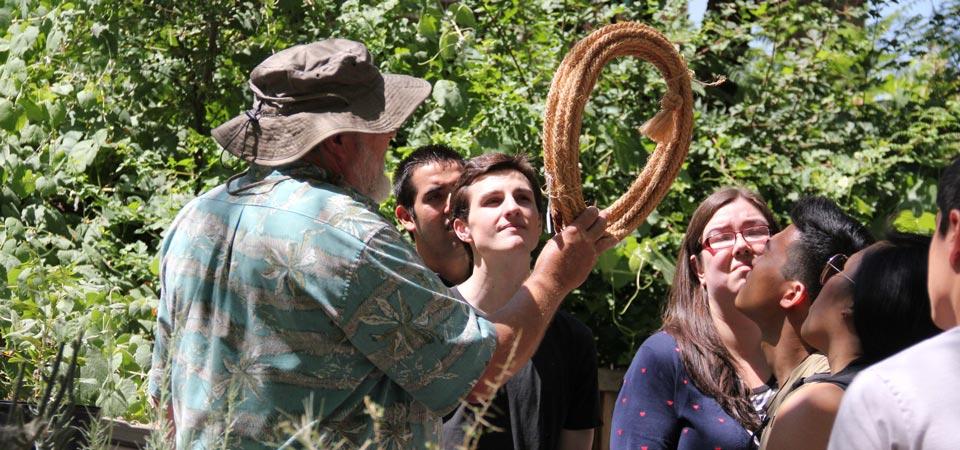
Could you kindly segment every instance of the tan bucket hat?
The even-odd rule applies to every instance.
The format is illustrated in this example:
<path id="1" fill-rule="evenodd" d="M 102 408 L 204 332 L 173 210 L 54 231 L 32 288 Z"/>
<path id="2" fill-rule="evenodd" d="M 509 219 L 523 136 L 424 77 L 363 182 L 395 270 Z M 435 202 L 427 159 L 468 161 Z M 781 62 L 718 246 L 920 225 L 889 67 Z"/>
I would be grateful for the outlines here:
<path id="1" fill-rule="evenodd" d="M 251 72 L 249 85 L 254 94 L 253 108 L 214 129 L 211 135 L 225 150 L 255 164 L 266 166 L 284 165 L 297 160 L 328 137 L 344 132 L 385 133 L 397 130 L 430 93 L 432 87 L 426 80 L 408 76 L 380 73 L 366 47 L 358 42 L 341 39 L 328 39 L 318 42 L 295 46 L 276 53 L 265 60 Z"/>

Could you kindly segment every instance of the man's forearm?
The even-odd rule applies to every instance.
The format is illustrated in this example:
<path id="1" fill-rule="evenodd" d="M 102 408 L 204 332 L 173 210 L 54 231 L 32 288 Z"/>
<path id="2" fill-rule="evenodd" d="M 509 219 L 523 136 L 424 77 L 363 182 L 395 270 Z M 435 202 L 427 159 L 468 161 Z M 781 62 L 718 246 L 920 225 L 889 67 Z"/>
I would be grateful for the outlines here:
<path id="1" fill-rule="evenodd" d="M 471 392 L 471 401 L 481 400 L 495 392 L 494 386 L 498 386 L 510 378 L 532 357 L 539 345 L 556 311 L 567 293 L 538 280 L 536 276 L 531 276 L 505 306 L 486 318 L 494 324 L 497 334 L 497 346 L 485 371 Z"/>
<path id="2" fill-rule="evenodd" d="M 569 225 L 551 239 L 543 248 L 530 276 L 505 306 L 487 317 L 494 324 L 497 334 L 497 346 L 484 372 L 468 396 L 471 401 L 481 400 L 495 393 L 497 387 L 510 377 L 532 357 L 563 298 L 585 280 L 600 253 L 612 247 L 617 241 L 605 233 L 606 218 L 594 207 L 588 207 Z"/>

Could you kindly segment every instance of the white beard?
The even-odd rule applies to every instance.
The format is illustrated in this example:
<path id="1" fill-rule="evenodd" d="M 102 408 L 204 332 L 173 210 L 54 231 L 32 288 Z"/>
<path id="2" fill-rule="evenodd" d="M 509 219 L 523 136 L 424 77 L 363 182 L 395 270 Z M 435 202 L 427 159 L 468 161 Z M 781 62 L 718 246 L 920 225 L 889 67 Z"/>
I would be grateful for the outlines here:
<path id="1" fill-rule="evenodd" d="M 360 175 L 360 185 L 356 187 L 359 192 L 371 198 L 375 203 L 380 204 L 387 200 L 392 192 L 392 187 L 391 182 L 384 172 L 385 164 L 383 160 L 375 160 L 373 153 L 367 146 L 358 143 L 357 150 L 361 152 L 362 158 L 359 162 L 361 170 Z"/>
<path id="2" fill-rule="evenodd" d="M 392 186 L 389 178 L 381 171 L 373 183 L 373 186 L 368 186 L 365 194 L 378 204 L 382 203 L 388 199 L 392 192 Z"/>

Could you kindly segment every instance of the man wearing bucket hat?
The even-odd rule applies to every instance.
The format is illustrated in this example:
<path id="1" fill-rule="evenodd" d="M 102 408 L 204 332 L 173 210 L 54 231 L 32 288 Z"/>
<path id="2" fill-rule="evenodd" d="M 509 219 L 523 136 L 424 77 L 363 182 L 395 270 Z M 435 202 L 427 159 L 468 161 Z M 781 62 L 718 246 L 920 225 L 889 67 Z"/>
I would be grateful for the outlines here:
<path id="1" fill-rule="evenodd" d="M 592 206 L 546 245 L 529 279 L 503 309 L 482 319 L 466 304 L 456 300 L 376 208 L 391 186 L 384 176 L 384 156 L 393 134 L 431 91 L 428 82 L 412 77 L 380 73 L 362 43 L 332 39 L 279 51 L 254 69 L 249 84 L 255 96 L 253 108 L 215 129 L 212 135 L 226 150 L 250 162 L 249 170 L 191 201 L 175 218 L 161 248 L 161 292 L 150 386 L 151 396 L 168 399 L 179 447 L 275 448 L 288 441 L 295 428 L 283 424 L 305 424 L 324 438 L 320 445 L 344 444 L 349 448 L 368 442 L 382 448 L 421 448 L 439 438 L 441 416 L 456 407 L 463 398 L 474 400 L 491 395 L 496 380 L 508 378 L 531 357 L 564 296 L 585 280 L 599 253 L 616 243 L 604 232 L 605 220 Z"/>

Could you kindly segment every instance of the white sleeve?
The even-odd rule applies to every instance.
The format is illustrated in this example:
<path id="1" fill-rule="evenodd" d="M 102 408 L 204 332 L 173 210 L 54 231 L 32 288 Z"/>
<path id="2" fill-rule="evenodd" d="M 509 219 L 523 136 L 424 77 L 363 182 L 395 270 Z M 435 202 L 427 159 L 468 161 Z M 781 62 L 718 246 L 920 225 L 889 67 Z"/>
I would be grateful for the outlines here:
<path id="1" fill-rule="evenodd" d="M 902 430 L 903 419 L 898 399 L 891 392 L 891 386 L 883 379 L 870 371 L 860 373 L 845 393 L 829 439 L 828 450 L 869 449 L 886 450 L 898 448 L 907 448 L 902 438 Z"/>

